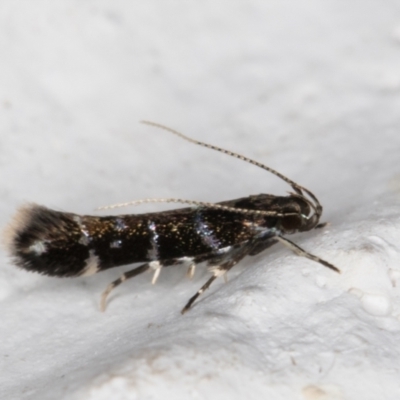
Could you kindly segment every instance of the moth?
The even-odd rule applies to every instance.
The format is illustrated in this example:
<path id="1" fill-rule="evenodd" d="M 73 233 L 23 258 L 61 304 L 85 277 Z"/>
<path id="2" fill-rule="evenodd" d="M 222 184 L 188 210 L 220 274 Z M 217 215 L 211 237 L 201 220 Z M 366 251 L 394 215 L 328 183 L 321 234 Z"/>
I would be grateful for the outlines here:
<path id="1" fill-rule="evenodd" d="M 323 209 L 316 196 L 309 190 L 267 166 L 236 153 L 190 138 L 174 130 L 152 122 L 143 121 L 143 123 L 164 129 L 188 141 L 242 160 L 270 172 L 289 184 L 293 191 L 286 196 L 277 196 L 269 194 L 259 194 L 216 203 L 212 203 L 179 199 L 147 199 L 114 205 L 108 208 L 151 202 L 173 202 L 186 204 L 190 207 L 159 212 L 105 216 L 81 215 L 53 210 L 36 204 L 29 204 L 20 208 L 7 230 L 7 247 L 16 265 L 26 270 L 57 277 L 68 277 L 87 276 L 112 268 L 128 264 L 143 263 L 125 273 L 106 288 L 101 299 L 101 309 L 105 310 L 107 297 L 112 290 L 123 282 L 147 271 L 153 271 L 152 284 L 156 282 L 163 267 L 182 265 L 188 267 L 188 275 L 192 278 L 197 264 L 206 263 L 212 275 L 205 283 L 189 300 L 182 310 L 182 314 L 189 310 L 198 297 L 219 277 L 223 276 L 246 256 L 254 256 L 279 242 L 297 254 L 317 262 L 334 271 L 341 272 L 334 265 L 306 251 L 284 236 L 325 226 L 320 221 Z"/>

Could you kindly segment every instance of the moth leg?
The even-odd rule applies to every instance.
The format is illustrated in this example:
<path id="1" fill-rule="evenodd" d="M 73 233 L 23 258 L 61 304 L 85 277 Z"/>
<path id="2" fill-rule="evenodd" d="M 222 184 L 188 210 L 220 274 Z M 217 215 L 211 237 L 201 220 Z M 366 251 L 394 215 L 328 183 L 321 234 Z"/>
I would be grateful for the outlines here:
<path id="1" fill-rule="evenodd" d="M 219 276 L 215 275 L 214 275 L 209 278 L 209 279 L 198 291 L 195 295 L 190 298 L 188 302 L 185 306 L 181 311 L 181 314 L 183 314 L 189 310 L 195 301 L 205 290 L 209 288 L 213 281 Z"/>
<path id="2" fill-rule="evenodd" d="M 121 277 L 109 284 L 105 291 L 103 293 L 101 297 L 100 309 L 104 312 L 106 308 L 106 303 L 107 297 L 111 291 L 125 281 L 138 275 L 146 271 L 151 268 L 150 263 L 146 263 L 132 270 L 125 272 Z"/>
<path id="3" fill-rule="evenodd" d="M 160 274 L 162 268 L 164 267 L 182 264 L 188 266 L 187 276 L 191 279 L 193 278 L 196 266 L 197 260 L 195 257 L 184 257 L 182 258 L 176 258 L 168 260 L 161 262 L 156 260 L 149 263 L 150 268 L 154 270 L 154 274 L 152 280 L 152 284 L 155 284 Z"/>
<path id="4" fill-rule="evenodd" d="M 296 254 L 300 256 L 305 257 L 309 259 L 317 262 L 339 273 L 341 272 L 338 268 L 326 261 L 304 250 L 300 247 L 294 243 L 289 240 L 278 235 L 276 237 L 279 241 L 290 249 Z"/>
<path id="5" fill-rule="evenodd" d="M 269 237 L 264 239 L 260 239 L 255 241 L 253 246 L 250 250 L 248 254 L 250 256 L 254 256 L 264 251 L 265 250 L 278 242 L 278 240 L 273 236 L 274 237 Z"/>
<path id="6" fill-rule="evenodd" d="M 196 264 L 195 263 L 191 263 L 188 268 L 187 273 L 188 274 L 186 274 L 189 279 L 192 279 L 194 275 L 196 267 Z"/>
<path id="7" fill-rule="evenodd" d="M 189 300 L 181 312 L 183 314 L 187 312 L 191 307 L 196 300 L 204 291 L 208 289 L 214 280 L 221 276 L 225 277 L 227 272 L 242 259 L 246 256 L 248 252 L 251 247 L 247 244 L 238 249 L 238 252 L 236 249 L 225 256 L 230 258 L 226 259 L 228 260 L 218 265 L 210 266 L 210 270 L 213 274 L 199 290 Z M 209 260 L 209 264 L 213 264 L 213 260 Z"/>
<path id="8" fill-rule="evenodd" d="M 157 281 L 160 274 L 161 270 L 163 266 L 159 261 L 153 261 L 148 264 L 150 268 L 154 270 L 154 272 L 151 283 L 154 285 Z"/>

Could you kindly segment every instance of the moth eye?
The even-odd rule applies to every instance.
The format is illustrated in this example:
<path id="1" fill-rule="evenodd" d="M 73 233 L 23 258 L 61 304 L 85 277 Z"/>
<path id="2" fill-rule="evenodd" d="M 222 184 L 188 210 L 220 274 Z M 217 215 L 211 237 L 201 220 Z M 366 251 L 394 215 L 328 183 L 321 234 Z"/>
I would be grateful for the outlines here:
<path id="1" fill-rule="evenodd" d="M 287 231 L 292 231 L 297 230 L 301 227 L 302 223 L 302 219 L 300 213 L 297 217 L 297 215 L 293 215 L 285 217 L 282 218 L 281 225 L 282 228 Z"/>
<path id="2" fill-rule="evenodd" d="M 311 207 L 310 206 L 307 202 L 303 201 L 299 201 L 299 206 L 301 214 L 308 216 L 309 215 L 311 211 Z"/>

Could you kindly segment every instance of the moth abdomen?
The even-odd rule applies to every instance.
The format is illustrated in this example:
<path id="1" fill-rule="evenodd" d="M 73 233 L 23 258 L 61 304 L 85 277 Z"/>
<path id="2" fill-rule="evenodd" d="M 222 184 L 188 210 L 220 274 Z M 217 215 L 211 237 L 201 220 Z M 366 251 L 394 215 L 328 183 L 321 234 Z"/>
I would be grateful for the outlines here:
<path id="1" fill-rule="evenodd" d="M 154 245 L 151 240 L 153 233 L 149 228 L 149 223 L 147 215 L 94 216 L 82 215 L 57 211 L 34 204 L 30 204 L 18 210 L 12 222 L 6 231 L 6 239 L 8 250 L 14 260 L 15 264 L 24 269 L 51 276 L 68 277 L 88 275 L 110 268 L 143 261 L 152 261 L 156 255 L 152 252 Z"/>
<path id="2" fill-rule="evenodd" d="M 38 272 L 45 275 L 64 277 L 80 275 L 85 269 L 91 256 L 89 247 L 82 241 L 79 226 L 74 219 L 74 214 L 58 212 L 35 204 L 29 204 L 19 209 L 10 225 L 6 230 L 6 241 L 9 252 L 18 266 L 29 271 Z"/>

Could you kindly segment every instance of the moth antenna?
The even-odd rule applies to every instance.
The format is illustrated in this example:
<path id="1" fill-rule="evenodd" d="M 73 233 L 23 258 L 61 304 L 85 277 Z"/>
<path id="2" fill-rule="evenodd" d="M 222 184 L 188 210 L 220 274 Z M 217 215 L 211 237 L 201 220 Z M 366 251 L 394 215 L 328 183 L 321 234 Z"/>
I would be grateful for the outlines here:
<path id="1" fill-rule="evenodd" d="M 299 215 L 296 213 L 278 213 L 274 211 L 250 210 L 252 209 L 239 208 L 231 207 L 213 203 L 190 200 L 175 198 L 145 198 L 147 199 L 142 199 L 130 201 L 131 202 L 118 203 L 110 205 L 98 207 L 96 210 L 105 210 L 125 207 L 130 206 L 134 206 L 142 204 L 151 203 L 175 203 L 186 204 L 194 206 L 204 207 L 212 209 L 218 209 L 226 211 L 241 213 L 246 214 L 250 214 L 280 217 L 294 215 Z"/>
<path id="2" fill-rule="evenodd" d="M 246 157 L 242 155 L 219 147 L 203 142 L 193 139 L 173 129 L 160 124 L 149 121 L 142 120 L 141 123 L 159 128 L 167 131 L 178 136 L 183 139 L 190 142 L 228 155 L 239 159 L 254 165 L 267 171 L 275 175 L 292 186 L 294 186 L 293 190 L 299 189 L 303 189 L 302 187 L 282 174 L 275 170 L 261 163 Z"/>
<path id="3" fill-rule="evenodd" d="M 249 163 L 267 171 L 273 174 L 290 185 L 295 192 L 304 198 L 303 190 L 315 203 L 315 208 L 318 219 L 322 213 L 322 207 L 315 195 L 310 191 L 285 176 L 272 168 L 265 165 L 242 155 L 210 144 L 200 141 L 191 138 L 171 128 L 165 126 L 161 124 L 145 120 L 140 121 L 140 122 L 147 125 L 156 127 L 167 131 L 185 140 L 200 146 L 204 147 L 220 152 Z"/>

